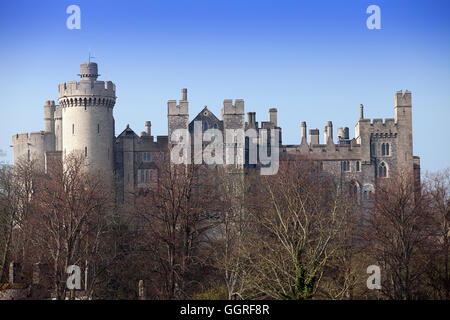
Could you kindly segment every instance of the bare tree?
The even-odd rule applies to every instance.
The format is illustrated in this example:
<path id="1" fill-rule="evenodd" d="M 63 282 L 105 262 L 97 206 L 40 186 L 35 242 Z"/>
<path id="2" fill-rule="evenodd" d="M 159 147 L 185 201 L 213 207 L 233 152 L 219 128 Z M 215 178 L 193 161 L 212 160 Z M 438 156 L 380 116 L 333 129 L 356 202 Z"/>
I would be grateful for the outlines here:
<path id="1" fill-rule="evenodd" d="M 450 281 L 449 258 L 450 232 L 450 168 L 435 174 L 428 175 L 426 181 L 426 192 L 430 201 L 431 221 L 432 225 L 431 230 L 431 235 L 425 247 L 424 262 L 425 274 L 427 278 L 427 285 L 431 288 L 430 297 L 436 299 L 442 299 L 449 300 L 450 296 Z"/>
<path id="2" fill-rule="evenodd" d="M 67 277 L 66 270 L 69 265 L 85 266 L 86 261 L 95 262 L 100 252 L 107 222 L 107 215 L 111 211 L 112 203 L 111 191 L 107 182 L 102 175 L 90 173 L 82 155 L 71 154 L 67 157 L 64 162 L 56 161 L 51 167 L 47 175 L 37 181 L 36 192 L 34 197 L 37 208 L 33 221 L 34 235 L 33 239 L 38 259 L 50 261 L 53 268 L 53 286 L 55 298 L 59 299 L 67 297 L 67 289 L 65 283 Z M 85 294 L 92 296 L 96 280 L 93 276 Z"/>
<path id="3" fill-rule="evenodd" d="M 154 296 L 158 298 L 171 299 L 186 298 L 189 294 L 189 285 L 200 280 L 192 274 L 206 258 L 201 256 L 201 250 L 205 241 L 208 241 L 208 234 L 217 223 L 218 211 L 217 205 L 218 200 L 217 187 L 214 179 L 215 169 L 202 166 L 190 165 L 174 165 L 161 159 L 157 164 L 157 176 L 155 180 L 136 194 L 136 210 L 137 216 L 140 220 L 141 235 L 146 244 L 144 247 L 147 252 L 149 277 L 153 282 Z"/>
<path id="4" fill-rule="evenodd" d="M 427 197 L 419 190 L 414 190 L 414 178 L 410 173 L 400 172 L 387 179 L 380 179 L 377 184 L 375 192 L 374 208 L 369 216 L 364 235 L 367 242 L 367 249 L 371 254 L 374 264 L 378 264 L 382 271 L 382 293 L 386 298 L 398 300 L 412 299 L 421 297 L 420 289 L 422 280 L 421 276 L 423 271 L 420 267 L 420 259 L 421 251 L 430 234 L 430 223 Z"/>
<path id="5" fill-rule="evenodd" d="M 39 175 L 35 161 L 23 158 L 18 161 L 14 167 L 8 166 L 2 166 L 0 169 L 0 227 L 2 228 L 0 244 L 2 244 L 0 251 L 0 280 L 7 274 L 3 271 L 7 268 L 8 257 L 24 262 L 27 258 L 28 247 L 29 239 L 27 230 L 29 226 L 29 217 L 34 208 L 32 198 L 35 191 L 35 182 Z"/>
<path id="6" fill-rule="evenodd" d="M 244 276 L 247 288 L 251 288 L 252 294 L 248 294 L 246 298 L 303 299 L 311 299 L 316 295 L 326 266 L 342 246 L 341 235 L 351 218 L 352 207 L 339 193 L 330 177 L 323 173 L 313 161 L 301 160 L 281 163 L 277 176 L 264 177 L 256 181 L 255 190 L 250 190 L 247 198 L 249 215 L 252 220 L 254 232 L 248 235 L 246 258 L 248 268 Z"/>

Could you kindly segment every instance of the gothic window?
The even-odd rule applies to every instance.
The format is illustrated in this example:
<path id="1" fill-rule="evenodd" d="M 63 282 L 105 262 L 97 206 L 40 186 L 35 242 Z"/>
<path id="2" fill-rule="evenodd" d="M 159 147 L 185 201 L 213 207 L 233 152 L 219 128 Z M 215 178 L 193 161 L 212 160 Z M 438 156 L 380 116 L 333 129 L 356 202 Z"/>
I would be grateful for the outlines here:
<path id="1" fill-rule="evenodd" d="M 389 143 L 386 143 L 386 155 L 390 155 L 390 147 Z"/>
<path id="2" fill-rule="evenodd" d="M 343 171 L 347 172 L 350 171 L 350 162 L 348 161 L 343 161 L 342 164 Z"/>
<path id="3" fill-rule="evenodd" d="M 380 164 L 378 168 L 378 177 L 383 177 L 381 178 L 387 177 L 387 167 L 385 163 L 383 162 L 381 163 Z"/>
<path id="4" fill-rule="evenodd" d="M 203 124 L 203 131 L 206 131 L 208 129 L 208 125 L 206 121 L 205 121 L 201 124 Z"/>
<path id="5" fill-rule="evenodd" d="M 371 156 L 376 156 L 376 151 L 375 144 L 372 143 L 371 146 Z"/>
<path id="6" fill-rule="evenodd" d="M 361 168 L 360 161 L 356 161 L 356 171 L 359 171 L 357 172 L 361 171 Z"/>

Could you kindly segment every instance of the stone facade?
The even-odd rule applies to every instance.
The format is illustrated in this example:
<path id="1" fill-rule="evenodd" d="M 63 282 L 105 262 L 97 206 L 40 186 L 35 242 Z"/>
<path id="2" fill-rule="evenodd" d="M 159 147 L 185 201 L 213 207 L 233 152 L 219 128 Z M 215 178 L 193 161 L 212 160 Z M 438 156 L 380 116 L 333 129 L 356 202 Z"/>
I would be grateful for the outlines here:
<path id="1" fill-rule="evenodd" d="M 350 140 L 348 127 L 337 129 L 337 138 L 333 137 L 333 125 L 330 120 L 325 127 L 323 143 L 320 143 L 319 129 L 310 129 L 308 138 L 306 121 L 300 124 L 301 141 L 297 145 L 283 145 L 281 131 L 277 119 L 277 108 L 269 108 L 269 120 L 258 123 L 254 112 L 248 112 L 246 122 L 244 100 L 240 99 L 223 101 L 221 121 L 206 106 L 190 123 L 187 89 L 182 89 L 180 100 L 168 100 L 167 108 L 168 126 L 168 136 L 160 136 L 154 137 L 151 133 L 151 121 L 145 121 L 145 129 L 139 136 L 128 126 L 115 138 L 113 110 L 116 100 L 114 83 L 107 81 L 98 81 L 97 63 L 82 63 L 80 70 L 81 81 L 64 82 L 59 85 L 59 106 L 50 100 L 44 104 L 44 115 L 45 131 L 17 134 L 13 136 L 13 163 L 24 157 L 37 159 L 40 166 L 45 169 L 49 159 L 60 158 L 74 151 L 84 153 L 92 167 L 105 170 L 115 177 L 119 192 L 118 201 L 127 201 L 128 196 L 137 188 L 153 181 L 157 175 L 156 160 L 167 157 L 167 152 L 173 132 L 177 129 L 187 129 L 192 137 L 194 133 L 196 120 L 201 124 L 201 132 L 211 129 L 218 129 L 223 132 L 229 129 L 255 130 L 258 136 L 262 129 L 272 130 L 276 129 L 280 130 L 279 142 L 280 158 L 287 160 L 300 156 L 318 160 L 322 169 L 334 175 L 336 186 L 343 189 L 347 188 L 364 199 L 369 197 L 374 188 L 375 179 L 387 178 L 397 170 L 404 169 L 414 171 L 418 178 L 420 174 L 420 158 L 413 155 L 412 130 L 412 105 L 411 92 L 396 91 L 394 108 L 395 118 L 383 119 L 364 119 L 364 107 L 360 105 L 360 118 L 355 127 L 355 136 Z M 258 165 L 249 165 L 249 138 L 244 145 L 237 146 L 236 157 L 239 152 L 245 157 L 245 165 L 235 166 L 240 170 L 244 167 L 254 167 L 258 169 Z"/>

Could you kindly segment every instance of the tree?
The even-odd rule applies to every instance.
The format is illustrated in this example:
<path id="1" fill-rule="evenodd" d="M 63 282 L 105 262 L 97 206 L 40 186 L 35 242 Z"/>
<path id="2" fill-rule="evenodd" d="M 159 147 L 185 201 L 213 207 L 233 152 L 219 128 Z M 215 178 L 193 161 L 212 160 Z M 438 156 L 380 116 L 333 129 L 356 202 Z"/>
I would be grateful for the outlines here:
<path id="1" fill-rule="evenodd" d="M 37 169 L 36 161 L 23 158 L 18 160 L 14 168 L 6 165 L 0 167 L 0 226 L 1 230 L 0 235 L 0 280 L 5 280 L 7 267 L 9 258 L 18 261 L 25 261 L 27 257 L 29 240 L 28 234 L 29 218 L 34 209 L 32 199 L 35 192 L 35 183 L 40 174 Z"/>
<path id="2" fill-rule="evenodd" d="M 104 244 L 103 240 L 106 230 L 108 216 L 112 208 L 112 200 L 111 191 L 101 173 L 95 174 L 89 172 L 84 156 L 76 154 L 71 154 L 63 161 L 55 161 L 50 167 L 48 174 L 37 180 L 36 193 L 34 197 L 37 209 L 32 221 L 34 232 L 33 240 L 37 259 L 50 262 L 53 268 L 53 287 L 55 299 L 63 299 L 67 297 L 67 288 L 65 284 L 67 277 L 66 270 L 69 265 L 85 266 L 88 261 L 95 270 L 95 262 L 99 260 Z M 91 280 L 89 284 L 85 283 L 86 295 L 92 297 L 96 281 L 96 272 L 91 270 Z"/>
<path id="3" fill-rule="evenodd" d="M 247 236 L 246 252 L 247 270 L 245 276 L 246 285 L 252 292 L 246 298 L 303 299 L 312 299 L 316 294 L 321 282 L 325 267 L 343 245 L 341 235 L 351 221 L 353 207 L 339 193 L 332 179 L 318 168 L 315 162 L 301 159 L 296 160 L 282 163 L 277 175 L 262 177 L 256 181 L 246 200 L 248 213 L 251 218 L 253 232 Z"/>
<path id="4" fill-rule="evenodd" d="M 156 164 L 158 173 L 154 180 L 136 194 L 136 216 L 140 222 L 140 235 L 143 242 L 142 250 L 146 251 L 146 263 L 150 285 L 154 290 L 153 296 L 157 298 L 170 299 L 187 298 L 191 292 L 190 285 L 198 283 L 200 275 L 194 273 L 202 271 L 202 265 L 207 265 L 204 260 L 209 258 L 202 253 L 203 244 L 207 241 L 213 227 L 217 225 L 218 213 L 218 195 L 214 177 L 216 169 L 195 165 L 175 165 L 161 160 Z"/>
<path id="5" fill-rule="evenodd" d="M 428 175 L 426 179 L 426 184 L 425 191 L 429 199 L 431 215 L 431 234 L 425 247 L 424 262 L 426 281 L 430 288 L 430 292 L 429 296 L 435 299 L 442 299 L 449 300 L 450 296 L 450 281 L 449 258 L 450 232 L 450 168 L 443 171 Z"/>
<path id="6" fill-rule="evenodd" d="M 430 213 L 428 209 L 428 198 L 422 191 L 414 189 L 414 176 L 404 172 L 399 172 L 388 179 L 380 179 L 377 183 L 375 192 L 374 207 L 367 220 L 366 228 L 363 233 L 367 245 L 367 249 L 375 264 L 379 264 L 382 274 L 382 286 L 381 291 L 384 296 L 390 299 L 401 300 L 419 298 L 423 296 L 421 285 L 423 281 L 422 276 L 423 271 L 421 267 L 420 259 L 421 251 L 427 242 L 430 232 Z"/>

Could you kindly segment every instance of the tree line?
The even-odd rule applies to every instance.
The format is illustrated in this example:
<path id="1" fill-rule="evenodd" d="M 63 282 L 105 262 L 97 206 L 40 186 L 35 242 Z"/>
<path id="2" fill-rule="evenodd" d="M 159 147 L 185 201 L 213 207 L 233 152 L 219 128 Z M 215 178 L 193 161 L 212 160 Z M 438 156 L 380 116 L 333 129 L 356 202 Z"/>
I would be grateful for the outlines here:
<path id="1" fill-rule="evenodd" d="M 262 176 L 250 169 L 244 173 L 233 166 L 212 167 L 197 165 L 174 165 L 159 159 L 156 164 L 157 172 L 151 181 L 126 197 L 125 204 L 118 200 L 116 184 L 98 172 L 92 174 L 83 156 L 70 155 L 63 161 L 55 161 L 45 173 L 31 160 L 21 160 L 13 167 L 4 165 L 0 170 L 0 282 L 7 282 L 9 262 L 14 261 L 23 264 L 24 281 L 32 281 L 31 264 L 38 262 L 48 264 L 49 292 L 54 299 L 65 299 L 73 296 L 66 286 L 67 266 L 78 265 L 84 271 L 83 284 L 84 296 L 95 299 L 138 299 L 138 282 L 144 283 L 146 299 L 396 299 L 449 299 L 450 282 L 449 261 L 450 211 L 450 170 L 425 175 L 420 186 L 415 185 L 413 176 L 406 172 L 398 172 L 376 182 L 374 193 L 368 201 L 342 187 L 313 160 L 303 159 L 282 162 L 277 175 Z M 381 290 L 370 290 L 367 286 L 367 268 L 371 265 L 379 266 L 381 271 Z"/>

